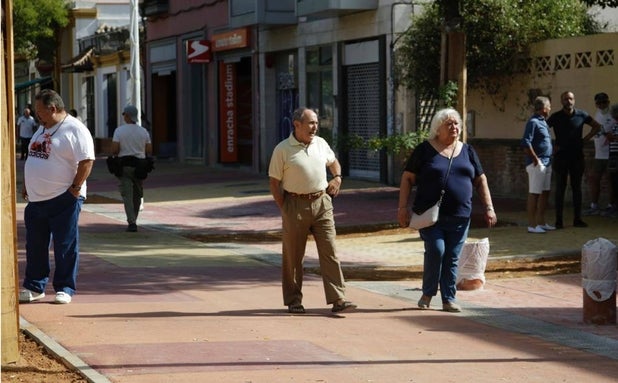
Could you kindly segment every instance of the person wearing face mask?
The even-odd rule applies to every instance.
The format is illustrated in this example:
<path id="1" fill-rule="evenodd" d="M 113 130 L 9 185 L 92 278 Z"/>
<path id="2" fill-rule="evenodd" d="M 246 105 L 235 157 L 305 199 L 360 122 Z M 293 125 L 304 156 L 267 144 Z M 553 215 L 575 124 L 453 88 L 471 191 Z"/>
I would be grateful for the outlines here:
<path id="1" fill-rule="evenodd" d="M 489 227 L 494 226 L 497 221 L 487 180 L 476 152 L 471 146 L 459 140 L 462 129 L 461 117 L 455 109 L 448 108 L 437 111 L 432 120 L 427 140 L 415 147 L 409 158 L 401 179 L 399 196 L 398 221 L 400 227 L 406 227 L 410 224 L 411 213 L 420 214 L 435 204 L 441 198 L 438 220 L 435 224 L 419 229 L 419 234 L 425 246 L 423 270 L 422 294 L 417 306 L 422 310 L 429 309 L 432 298 L 440 291 L 443 310 L 449 312 L 461 312 L 461 307 L 456 302 L 456 282 L 459 256 L 468 235 L 472 206 L 472 193 L 476 190 L 484 207 L 484 219 Z M 416 192 L 411 210 L 408 206 L 412 186 L 416 186 Z"/>
<path id="2" fill-rule="evenodd" d="M 345 284 L 340 262 L 336 254 L 335 241 L 336 235 L 332 199 L 338 195 L 342 183 L 341 166 L 334 153 L 326 141 L 317 135 L 318 127 L 318 117 L 314 111 L 304 106 L 294 111 L 293 116 L 294 129 L 288 138 L 280 142 L 273 151 L 269 166 L 269 183 L 271 193 L 282 214 L 282 279 L 283 301 L 288 308 L 288 312 L 294 314 L 305 314 L 305 309 L 302 303 L 303 262 L 308 234 L 312 234 L 316 243 L 327 304 L 332 304 L 332 312 L 338 313 L 355 309 L 356 305 L 346 300 L 345 293 Z M 327 181 L 326 168 L 332 173 L 331 181 Z"/>
<path id="3" fill-rule="evenodd" d="M 575 108 L 575 96 L 571 91 L 566 91 L 561 94 L 562 109 L 552 114 L 547 121 L 548 125 L 554 130 L 555 142 L 555 151 L 553 165 L 553 171 L 556 181 L 555 208 L 556 222 L 554 226 L 561 230 L 564 226 L 563 214 L 567 180 L 570 181 L 573 203 L 573 227 L 584 228 L 588 226 L 582 219 L 582 179 L 585 167 L 585 161 L 583 148 L 585 143 L 594 137 L 603 127 L 586 112 Z M 592 129 L 582 138 L 584 125 L 589 125 Z"/>
<path id="4" fill-rule="evenodd" d="M 591 199 L 590 208 L 584 211 L 582 215 L 603 215 L 614 208 L 617 201 L 610 200 L 607 207 L 604 209 L 599 208 L 599 203 L 601 188 L 601 181 L 604 175 L 609 178 L 609 173 L 607 168 L 609 155 L 609 141 L 608 136 L 612 129 L 614 122 L 610 112 L 610 101 L 609 97 L 606 93 L 602 92 L 595 95 L 594 99 L 597 110 L 595 118 L 602 126 L 601 130 L 594 136 L 595 153 L 595 157 L 593 166 L 588 173 L 587 177 L 589 184 Z M 611 182 L 609 182 L 609 196 L 613 196 Z"/>

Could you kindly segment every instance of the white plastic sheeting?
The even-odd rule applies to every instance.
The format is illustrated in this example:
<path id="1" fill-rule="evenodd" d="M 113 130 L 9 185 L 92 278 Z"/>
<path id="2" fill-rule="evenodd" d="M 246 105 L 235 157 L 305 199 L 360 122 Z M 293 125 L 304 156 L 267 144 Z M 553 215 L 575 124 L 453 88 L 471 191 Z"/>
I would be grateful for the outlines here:
<path id="1" fill-rule="evenodd" d="M 581 270 L 582 276 L 582 286 L 589 297 L 595 301 L 600 302 L 607 300 L 616 290 L 616 284 L 618 256 L 618 248 L 610 241 L 604 238 L 599 238 L 589 241 L 584 244 L 582 248 Z"/>
<path id="2" fill-rule="evenodd" d="M 490 249 L 489 238 L 484 238 L 477 241 L 464 243 L 461 254 L 460 253 L 458 274 L 456 282 L 458 284 L 464 280 L 473 280 L 478 279 L 485 283 L 485 276 L 484 274 Z"/>

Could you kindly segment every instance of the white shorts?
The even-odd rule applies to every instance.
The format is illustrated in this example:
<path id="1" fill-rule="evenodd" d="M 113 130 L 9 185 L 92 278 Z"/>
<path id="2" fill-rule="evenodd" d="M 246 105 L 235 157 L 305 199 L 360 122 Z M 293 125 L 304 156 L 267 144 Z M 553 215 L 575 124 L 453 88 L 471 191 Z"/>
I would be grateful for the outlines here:
<path id="1" fill-rule="evenodd" d="M 537 166 L 530 164 L 525 168 L 528 174 L 529 186 L 529 194 L 540 194 L 544 191 L 549 191 L 551 187 L 551 180 L 552 170 L 551 165 L 545 166 L 541 164 Z"/>

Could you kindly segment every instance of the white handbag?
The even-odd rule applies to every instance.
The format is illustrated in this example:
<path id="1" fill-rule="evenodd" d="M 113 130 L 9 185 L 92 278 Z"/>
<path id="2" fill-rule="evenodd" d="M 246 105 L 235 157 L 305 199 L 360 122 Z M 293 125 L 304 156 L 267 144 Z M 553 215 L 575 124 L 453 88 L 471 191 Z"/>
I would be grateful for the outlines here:
<path id="1" fill-rule="evenodd" d="M 434 205 L 421 214 L 415 214 L 413 211 L 411 218 L 409 226 L 410 228 L 418 230 L 427 227 L 434 225 L 437 221 L 439 216 L 439 210 L 442 199 L 441 197 L 440 200 Z"/>

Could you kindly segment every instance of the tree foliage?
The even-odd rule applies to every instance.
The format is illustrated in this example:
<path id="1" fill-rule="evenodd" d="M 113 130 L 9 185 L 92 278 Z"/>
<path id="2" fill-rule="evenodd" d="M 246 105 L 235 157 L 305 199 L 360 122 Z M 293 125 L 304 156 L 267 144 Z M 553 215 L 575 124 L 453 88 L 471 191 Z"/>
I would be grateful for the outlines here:
<path id="1" fill-rule="evenodd" d="M 38 57 L 44 60 L 51 61 L 56 44 L 56 31 L 68 24 L 68 13 L 67 2 L 64 0 L 13 0 L 13 23 L 14 49 L 16 54 L 31 59 Z"/>
<path id="2" fill-rule="evenodd" d="M 587 8 L 582 2 L 569 0 L 461 0 L 459 8 L 461 19 L 460 28 L 466 35 L 467 46 L 466 53 L 468 84 L 472 87 L 485 88 L 490 91 L 492 85 L 486 81 L 494 75 L 512 75 L 517 69 L 517 61 L 527 56 L 531 44 L 542 40 L 585 35 L 599 32 L 600 27 L 587 12 Z M 436 97 L 439 90 L 441 33 L 445 22 L 438 3 L 432 2 L 427 5 L 423 13 L 413 17 L 412 25 L 403 35 L 397 55 L 398 72 L 402 83 L 420 93 Z"/>

